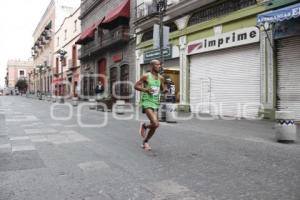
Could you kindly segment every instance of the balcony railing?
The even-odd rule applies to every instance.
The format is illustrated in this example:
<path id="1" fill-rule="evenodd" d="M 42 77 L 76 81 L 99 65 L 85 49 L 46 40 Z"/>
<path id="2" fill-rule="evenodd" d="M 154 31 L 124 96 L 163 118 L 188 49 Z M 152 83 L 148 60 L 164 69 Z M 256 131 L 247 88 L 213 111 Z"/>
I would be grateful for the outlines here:
<path id="1" fill-rule="evenodd" d="M 152 16 L 158 14 L 157 7 L 157 5 L 155 1 L 154 1 L 150 4 L 145 4 L 144 2 L 140 4 L 136 7 L 136 18 L 137 20 L 141 19 L 145 17 Z"/>
<path id="2" fill-rule="evenodd" d="M 129 41 L 129 27 L 127 26 L 120 26 L 106 33 L 102 36 L 95 38 L 96 39 L 92 42 L 87 43 L 87 44 L 82 46 L 80 52 L 81 50 L 79 58 L 81 59 L 85 57 L 96 53 L 104 50 L 108 48 L 109 47 L 119 44 L 125 43 Z"/>

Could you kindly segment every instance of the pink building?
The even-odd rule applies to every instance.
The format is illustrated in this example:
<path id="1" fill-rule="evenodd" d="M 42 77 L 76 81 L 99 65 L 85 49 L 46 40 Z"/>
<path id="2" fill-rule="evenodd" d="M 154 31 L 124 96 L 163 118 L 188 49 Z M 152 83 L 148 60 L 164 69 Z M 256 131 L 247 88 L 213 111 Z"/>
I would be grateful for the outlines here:
<path id="1" fill-rule="evenodd" d="M 15 86 L 18 80 L 20 79 L 24 79 L 28 81 L 28 74 L 33 68 L 33 61 L 12 60 L 11 60 L 8 60 L 7 65 L 7 81 L 6 85 L 10 90 L 15 89 Z"/>

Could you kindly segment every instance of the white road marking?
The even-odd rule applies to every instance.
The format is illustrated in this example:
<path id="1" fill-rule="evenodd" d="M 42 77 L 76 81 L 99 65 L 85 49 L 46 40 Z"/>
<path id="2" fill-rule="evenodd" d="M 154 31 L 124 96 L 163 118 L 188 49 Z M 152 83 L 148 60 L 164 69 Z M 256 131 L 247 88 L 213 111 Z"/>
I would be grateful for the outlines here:
<path id="1" fill-rule="evenodd" d="M 11 144 L 0 144 L 0 149 L 11 148 Z"/>
<path id="2" fill-rule="evenodd" d="M 9 140 L 14 141 L 23 140 L 27 140 L 31 139 L 27 136 L 17 136 L 13 137 L 10 137 Z"/>
<path id="3" fill-rule="evenodd" d="M 156 196 L 152 199 L 155 200 L 174 199 L 196 200 L 200 199 L 203 200 L 212 200 L 212 198 L 197 194 L 186 187 L 179 184 L 171 180 L 166 180 L 158 182 L 144 186 L 144 187 L 150 191 Z"/>
<path id="4" fill-rule="evenodd" d="M 48 142 L 47 136 L 45 135 L 33 135 L 31 136 L 30 137 L 31 141 L 34 142 Z"/>
<path id="5" fill-rule="evenodd" d="M 38 121 L 37 117 L 36 117 L 32 115 L 24 115 L 26 116 L 22 115 L 23 116 L 16 115 L 18 116 L 14 116 L 13 118 L 6 118 L 6 122 L 23 122 L 34 121 Z"/>
<path id="6" fill-rule="evenodd" d="M 26 134 L 43 134 L 51 133 L 55 133 L 59 132 L 55 129 L 49 128 L 46 128 L 42 129 L 26 129 L 24 130 Z"/>
<path id="7" fill-rule="evenodd" d="M 85 172 L 99 170 L 103 169 L 107 169 L 110 168 L 108 164 L 107 164 L 103 161 L 90 161 L 92 162 L 87 162 L 78 164 L 78 166 L 81 170 Z"/>
<path id="8" fill-rule="evenodd" d="M 12 152 L 25 151 L 29 151 L 36 150 L 36 148 L 32 145 L 22 145 L 18 146 L 12 146 Z"/>

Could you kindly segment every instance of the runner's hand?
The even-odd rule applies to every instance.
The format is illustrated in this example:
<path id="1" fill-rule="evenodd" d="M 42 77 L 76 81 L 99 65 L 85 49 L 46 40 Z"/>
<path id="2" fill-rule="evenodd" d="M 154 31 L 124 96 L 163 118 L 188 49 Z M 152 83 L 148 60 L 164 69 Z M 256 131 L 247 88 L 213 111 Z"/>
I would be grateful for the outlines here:
<path id="1" fill-rule="evenodd" d="M 154 90 L 150 88 L 148 89 L 148 93 L 152 95 L 154 92 Z"/>
<path id="2" fill-rule="evenodd" d="M 151 95 L 152 93 L 153 95 L 154 90 L 150 88 L 146 88 L 145 94 L 146 93 L 147 93 Z"/>

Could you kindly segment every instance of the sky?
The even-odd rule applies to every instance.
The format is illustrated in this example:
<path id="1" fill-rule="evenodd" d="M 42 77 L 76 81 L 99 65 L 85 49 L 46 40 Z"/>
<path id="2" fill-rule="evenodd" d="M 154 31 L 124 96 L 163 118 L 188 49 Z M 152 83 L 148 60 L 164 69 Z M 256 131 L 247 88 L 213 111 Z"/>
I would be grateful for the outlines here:
<path id="1" fill-rule="evenodd" d="M 4 86 L 4 78 L 6 73 L 7 61 L 10 59 L 16 59 L 27 60 L 31 58 L 31 48 L 33 45 L 33 33 L 51 0 L 9 0 L 7 1 L 1 1 L 0 6 L 0 68 L 0 88 Z"/>

